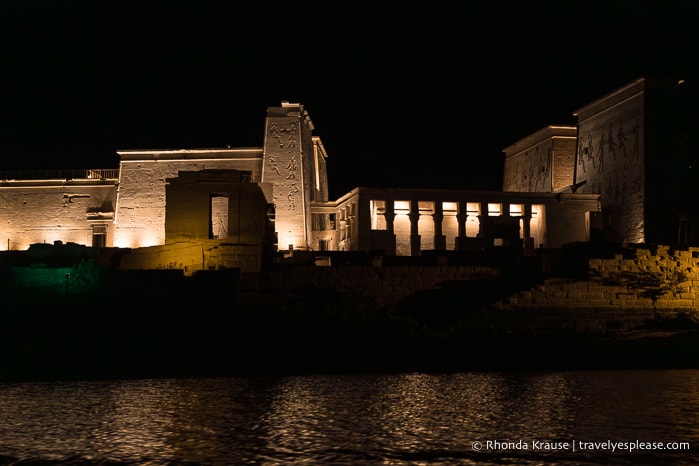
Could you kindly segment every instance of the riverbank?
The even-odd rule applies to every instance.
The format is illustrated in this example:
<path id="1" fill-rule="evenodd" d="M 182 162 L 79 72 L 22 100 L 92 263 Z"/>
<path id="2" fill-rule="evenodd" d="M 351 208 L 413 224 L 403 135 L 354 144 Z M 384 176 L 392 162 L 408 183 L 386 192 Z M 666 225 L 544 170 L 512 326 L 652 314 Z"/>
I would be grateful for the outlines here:
<path id="1" fill-rule="evenodd" d="M 206 270 L 186 277 L 181 270 L 120 270 L 115 262 L 85 255 L 82 249 L 73 255 L 53 256 L 63 248 L 7 254 L 0 270 L 0 293 L 4 302 L 0 316 L 0 380 L 208 376 L 221 375 L 393 372 L 686 368 L 699 368 L 699 328 L 694 311 L 699 294 L 699 250 L 682 251 L 631 249 L 596 259 L 587 251 L 572 262 L 567 254 L 566 277 L 542 276 L 537 263 L 500 256 L 393 258 L 345 255 L 334 257 L 332 263 L 271 263 L 263 273 L 246 275 L 234 269 Z"/>
<path id="2" fill-rule="evenodd" d="M 592 333 L 561 327 L 527 329 L 510 325 L 507 315 L 495 309 L 462 308 L 459 312 L 442 308 L 425 309 L 424 315 L 415 314 L 415 306 L 360 312 L 338 295 L 317 290 L 275 297 L 269 296 L 254 304 L 232 300 L 227 303 L 209 296 L 195 300 L 196 293 L 181 290 L 170 297 L 163 295 L 112 297 L 108 302 L 95 295 L 50 297 L 26 296 L 0 314 L 0 381 L 35 380 L 260 375 L 293 375 L 314 373 L 427 372 L 699 368 L 699 329 L 693 321 L 679 317 L 651 321 L 634 329 Z"/>

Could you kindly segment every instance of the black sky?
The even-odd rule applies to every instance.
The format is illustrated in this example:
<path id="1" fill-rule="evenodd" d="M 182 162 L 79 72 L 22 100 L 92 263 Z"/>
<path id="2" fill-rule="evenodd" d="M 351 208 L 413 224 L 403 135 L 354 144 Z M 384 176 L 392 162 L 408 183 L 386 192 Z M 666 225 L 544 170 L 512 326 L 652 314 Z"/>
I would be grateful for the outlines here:
<path id="1" fill-rule="evenodd" d="M 265 109 L 286 100 L 304 103 L 328 151 L 332 197 L 339 196 L 356 185 L 500 189 L 503 148 L 548 124 L 575 124 L 572 111 L 640 76 L 692 78 L 697 58 L 699 8 L 691 1 L 675 7 L 669 2 L 616 1 L 598 2 L 421 2 L 344 2 L 128 1 L 21 1 L 0 4 L 0 169 L 117 167 L 117 149 L 262 146 Z"/>

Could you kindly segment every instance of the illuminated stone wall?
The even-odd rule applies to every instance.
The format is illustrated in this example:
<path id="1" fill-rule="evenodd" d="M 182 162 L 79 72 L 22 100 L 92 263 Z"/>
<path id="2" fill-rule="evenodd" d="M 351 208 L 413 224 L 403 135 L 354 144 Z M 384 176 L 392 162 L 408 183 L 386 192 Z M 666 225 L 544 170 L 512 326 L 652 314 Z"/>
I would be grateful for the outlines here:
<path id="1" fill-rule="evenodd" d="M 576 128 L 569 126 L 548 126 L 504 149 L 506 156 L 504 167 L 503 190 L 514 192 L 554 192 L 562 190 L 568 187 L 573 183 L 575 158 Z"/>
<path id="2" fill-rule="evenodd" d="M 311 215 L 311 201 L 328 201 L 327 171 L 325 165 L 325 152 L 319 139 L 312 137 L 313 125 L 308 114 L 300 104 L 283 102 L 281 107 L 268 107 L 265 131 L 263 172 L 261 180 L 274 186 L 269 201 L 275 205 L 275 228 L 277 235 L 279 249 L 314 249 Z"/>
<path id="3" fill-rule="evenodd" d="M 121 257 L 119 268 L 125 270 L 182 270 L 185 276 L 189 276 L 200 270 L 216 270 L 226 268 L 238 268 L 243 272 L 256 273 L 260 271 L 263 255 L 263 251 L 259 245 L 224 244 L 219 241 L 211 240 L 200 240 L 196 241 L 184 241 L 135 249 Z"/>
<path id="4" fill-rule="evenodd" d="M 172 151 L 121 151 L 120 178 L 115 225 L 115 233 L 114 246 L 131 248 L 165 244 L 166 187 L 167 179 L 177 177 L 180 171 L 222 170 L 231 169 L 251 172 L 251 181 L 259 181 L 261 176 L 262 154 L 261 149 L 222 149 L 218 150 Z"/>
<path id="5" fill-rule="evenodd" d="M 575 183 L 581 185 L 576 192 L 601 194 L 602 209 L 605 214 L 608 235 L 606 239 L 613 241 L 645 242 L 644 204 L 645 198 L 644 180 L 645 141 L 644 100 L 645 80 L 638 80 L 578 110 L 578 142 Z"/>
<path id="6" fill-rule="evenodd" d="M 247 181 L 245 172 L 234 170 L 206 170 L 197 172 L 180 172 L 177 178 L 169 179 L 166 188 L 167 203 L 165 225 L 167 243 L 182 241 L 198 241 L 214 239 L 227 243 L 254 245 L 260 246 L 268 233 L 267 203 L 259 184 Z M 214 209 L 217 199 L 220 206 L 219 212 Z"/>
<path id="7" fill-rule="evenodd" d="M 117 190 L 115 180 L 110 181 L 90 180 L 85 179 L 72 181 L 59 180 L 31 181 L 12 181 L 0 182 L 0 250 L 24 250 L 34 243 L 72 242 L 90 247 L 93 243 L 93 225 L 99 225 L 106 236 L 104 246 L 110 245 L 113 238 L 112 218 L 116 201 Z"/>
<path id="8" fill-rule="evenodd" d="M 679 272 L 683 272 L 685 280 L 678 283 L 675 290 L 671 290 L 659 297 L 655 306 L 657 311 L 669 315 L 680 313 L 696 313 L 699 308 L 699 248 L 689 248 L 685 250 L 672 250 L 667 246 L 659 245 L 655 250 L 637 249 L 629 257 L 618 253 L 612 258 L 604 259 L 594 258 L 589 260 L 590 280 L 551 278 L 528 290 L 522 291 L 497 304 L 497 308 L 504 311 L 530 311 L 521 315 L 523 325 L 538 326 L 551 316 L 547 313 L 541 315 L 543 322 L 536 323 L 537 314 L 531 311 L 553 311 L 561 318 L 568 319 L 570 324 L 584 330 L 605 330 L 597 327 L 608 322 L 616 322 L 629 327 L 640 325 L 654 316 L 653 303 L 651 299 L 642 295 L 643 289 L 631 289 L 627 286 L 610 284 L 604 280 L 614 276 L 652 273 L 657 274 L 665 285 Z"/>
<path id="9" fill-rule="evenodd" d="M 361 187 L 355 189 L 336 202 L 336 215 L 340 235 L 338 243 L 340 250 L 381 250 L 401 256 L 416 256 L 427 250 L 458 250 L 479 249 L 490 246 L 522 246 L 526 253 L 533 253 L 536 247 L 558 248 L 567 243 L 590 240 L 590 215 L 599 211 L 599 196 L 564 193 L 535 193 L 489 192 L 428 189 L 386 189 Z"/>

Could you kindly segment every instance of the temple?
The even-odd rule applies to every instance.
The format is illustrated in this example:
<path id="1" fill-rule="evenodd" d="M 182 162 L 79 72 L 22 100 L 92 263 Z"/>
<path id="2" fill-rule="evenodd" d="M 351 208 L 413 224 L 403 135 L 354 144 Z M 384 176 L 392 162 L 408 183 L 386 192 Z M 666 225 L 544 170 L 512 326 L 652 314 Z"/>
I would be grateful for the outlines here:
<path id="1" fill-rule="evenodd" d="M 695 240 L 690 184 L 685 182 L 692 162 L 688 147 L 687 114 L 677 113 L 685 83 L 674 80 L 649 80 L 640 78 L 577 110 L 578 126 L 549 125 L 505 148 L 503 191 L 492 191 L 359 187 L 335 200 L 329 199 L 326 151 L 307 111 L 300 103 L 284 102 L 267 110 L 262 147 L 164 150 L 119 150 L 120 168 L 43 172 L 7 172 L 0 182 L 0 250 L 24 250 L 37 243 L 63 244 L 71 243 L 100 248 L 127 248 L 132 251 L 124 265 L 134 268 L 180 268 L 189 273 L 202 269 L 237 268 L 247 271 L 259 270 L 265 256 L 281 251 L 371 251 L 386 255 L 419 256 L 428 251 L 463 251 L 510 246 L 527 256 L 542 248 L 559 248 L 569 243 L 595 241 L 686 243 Z"/>

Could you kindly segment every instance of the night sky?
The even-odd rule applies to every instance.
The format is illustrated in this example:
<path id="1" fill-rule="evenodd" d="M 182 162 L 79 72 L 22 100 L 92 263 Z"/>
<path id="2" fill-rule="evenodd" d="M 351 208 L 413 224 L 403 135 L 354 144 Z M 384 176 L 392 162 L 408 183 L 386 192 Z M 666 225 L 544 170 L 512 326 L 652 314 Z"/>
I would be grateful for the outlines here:
<path id="1" fill-rule="evenodd" d="M 421 2 L 360 2 L 133 1 L 4 1 L 0 7 L 0 170 L 46 168 L 108 168 L 118 166 L 117 149 L 232 147 L 262 147 L 265 109 L 286 100 L 305 105 L 329 154 L 330 189 L 333 199 L 356 186 L 432 187 L 472 189 L 501 189 L 502 149 L 548 124 L 575 124 L 574 110 L 640 76 L 692 79 L 697 58 L 699 2 L 672 7 L 670 2 L 613 1 L 603 2 Z"/>

